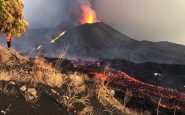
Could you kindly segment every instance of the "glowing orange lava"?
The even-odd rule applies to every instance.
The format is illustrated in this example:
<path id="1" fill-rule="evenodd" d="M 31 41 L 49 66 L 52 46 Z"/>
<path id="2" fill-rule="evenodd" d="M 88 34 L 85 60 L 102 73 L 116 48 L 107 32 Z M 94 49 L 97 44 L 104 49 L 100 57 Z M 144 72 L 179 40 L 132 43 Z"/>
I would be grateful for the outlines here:
<path id="1" fill-rule="evenodd" d="M 96 22 L 97 21 L 96 17 L 96 13 L 89 5 L 85 5 L 83 6 L 82 7 L 82 17 L 80 21 L 81 24 L 87 24 L 85 23 L 91 24 Z"/>
<path id="2" fill-rule="evenodd" d="M 113 89 L 117 91 L 123 91 L 123 89 L 127 89 L 131 90 L 133 95 L 136 97 L 142 98 L 142 99 L 146 98 L 146 100 L 159 106 L 160 107 L 170 109 L 181 110 L 185 110 L 185 92 L 178 91 L 173 89 L 161 87 L 162 86 L 158 86 L 143 82 L 139 80 L 138 80 L 124 72 L 111 68 L 109 68 L 109 74 L 105 75 L 101 70 L 98 69 L 101 69 L 100 62 L 96 61 L 89 61 L 75 60 L 71 60 L 72 63 L 76 69 L 77 70 L 83 70 L 85 74 L 88 74 L 100 80 L 109 82 L 108 86 Z M 108 81 L 109 79 L 110 81 L 110 82 Z"/>
<path id="3" fill-rule="evenodd" d="M 104 81 L 108 78 L 103 74 L 99 73 L 95 73 L 95 78 L 99 79 L 100 80 Z"/>

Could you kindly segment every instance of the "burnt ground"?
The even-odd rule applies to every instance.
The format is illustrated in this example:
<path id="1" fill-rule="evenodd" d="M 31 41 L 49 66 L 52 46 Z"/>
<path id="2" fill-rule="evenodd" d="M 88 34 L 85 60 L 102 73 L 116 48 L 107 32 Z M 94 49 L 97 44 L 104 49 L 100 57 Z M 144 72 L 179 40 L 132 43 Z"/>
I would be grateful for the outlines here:
<path id="1" fill-rule="evenodd" d="M 1 86 L 3 89 L 0 93 L 0 114 L 4 114 L 5 111 L 6 113 L 6 115 L 61 115 L 61 113 L 64 115 L 69 115 L 69 112 L 67 112 L 66 108 L 63 107 L 55 101 L 52 97 L 47 94 L 45 90 L 49 90 L 49 87 L 45 86 L 42 85 L 41 95 L 39 97 L 38 101 L 35 103 L 26 102 L 25 98 L 22 93 L 20 89 L 20 86 L 22 86 L 25 84 L 17 85 L 12 85 L 7 82 L 0 82 Z M 15 94 L 10 92 L 16 92 Z M 6 92 L 7 90 L 8 92 Z"/>
<path id="2" fill-rule="evenodd" d="M 78 115 L 78 111 L 79 113 L 84 107 L 85 106 L 79 103 L 77 105 L 76 104 L 74 109 L 71 109 L 65 106 L 59 101 L 61 96 L 64 96 L 67 89 L 67 84 L 60 88 L 46 86 L 41 84 L 38 84 L 35 86 L 30 85 L 30 83 L 19 83 L 13 82 L 16 84 L 11 84 L 12 80 L 11 82 L 0 82 L 0 115 L 49 115 Z M 96 96 L 95 95 L 90 98 L 89 98 L 91 102 L 91 106 L 93 107 L 93 114 L 97 115 L 100 111 L 102 115 L 110 115 L 110 113 L 104 110 L 107 110 L 106 106 L 99 102 Z M 39 97 L 34 100 L 28 102 L 25 98 L 25 94 L 21 89 L 22 86 L 26 86 L 28 88 L 34 88 L 37 90 L 38 96 Z M 115 115 L 119 114 L 123 114 L 119 111 L 113 110 Z M 94 87 L 93 82 L 88 84 L 89 87 Z"/>
<path id="3" fill-rule="evenodd" d="M 0 91 L 0 110 L 2 115 L 6 112 L 6 115 L 62 115 L 76 115 L 73 113 L 71 113 L 64 107 L 55 100 L 58 98 L 51 93 L 51 88 L 47 86 L 42 85 L 41 95 L 39 97 L 38 101 L 35 103 L 26 102 L 26 101 L 21 91 L 20 92 L 20 87 L 24 85 L 29 85 L 24 83 L 20 84 L 13 85 L 8 82 L 1 82 L 1 83 L 4 88 L 6 87 L 6 89 Z M 136 97 L 132 97 L 131 101 L 127 104 L 127 107 L 131 108 L 140 112 L 147 111 L 149 111 L 154 115 L 156 114 L 156 109 L 157 105 L 143 99 Z M 163 115 L 173 115 L 174 111 L 175 110 L 163 109 L 165 108 L 160 108 L 160 114 Z M 124 94 L 124 92 L 119 92 L 121 91 L 117 92 L 116 93 L 115 97 L 121 102 L 123 102 Z M 184 112 L 180 111 L 176 111 L 176 115 L 184 115 Z M 95 105 L 99 105 L 95 100 L 94 103 Z M 59 90 L 61 90 L 57 88 L 53 88 L 56 89 L 57 91 Z M 17 93 L 10 93 L 14 91 L 15 92 Z M 9 93 L 6 92 L 6 90 L 9 91 Z"/>

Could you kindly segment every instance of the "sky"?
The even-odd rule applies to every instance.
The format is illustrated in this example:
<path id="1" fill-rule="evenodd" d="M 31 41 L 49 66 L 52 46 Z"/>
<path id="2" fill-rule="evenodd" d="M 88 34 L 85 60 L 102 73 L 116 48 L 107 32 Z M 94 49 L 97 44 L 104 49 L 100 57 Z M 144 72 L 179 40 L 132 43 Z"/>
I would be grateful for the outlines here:
<path id="1" fill-rule="evenodd" d="M 104 22 L 121 32 L 132 38 L 137 40 L 160 41 L 167 41 L 174 42 L 180 44 L 185 44 L 185 0 L 93 0 L 93 6 L 97 13 L 97 16 L 99 20 Z M 59 24 L 67 18 L 66 9 L 66 1 L 72 2 L 76 0 L 23 0 L 25 4 L 25 8 L 24 10 L 26 19 L 29 21 L 31 28 L 35 28 L 52 27 Z"/>
<path id="2" fill-rule="evenodd" d="M 65 20 L 65 14 L 63 12 L 65 11 L 65 7 L 64 4 L 65 0 L 23 0 L 24 6 L 25 4 L 24 13 L 25 17 L 28 22 L 29 22 L 30 28 L 44 28 L 53 27 L 59 24 L 63 21 Z"/>

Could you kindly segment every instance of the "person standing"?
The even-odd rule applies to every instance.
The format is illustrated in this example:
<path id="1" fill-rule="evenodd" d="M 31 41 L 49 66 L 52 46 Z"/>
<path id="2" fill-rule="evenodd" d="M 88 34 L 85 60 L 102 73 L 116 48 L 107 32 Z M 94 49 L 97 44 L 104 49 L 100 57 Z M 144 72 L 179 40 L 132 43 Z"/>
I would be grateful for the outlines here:
<path id="1" fill-rule="evenodd" d="M 12 35 L 10 34 L 9 33 L 6 37 L 7 45 L 8 49 L 11 48 Z"/>

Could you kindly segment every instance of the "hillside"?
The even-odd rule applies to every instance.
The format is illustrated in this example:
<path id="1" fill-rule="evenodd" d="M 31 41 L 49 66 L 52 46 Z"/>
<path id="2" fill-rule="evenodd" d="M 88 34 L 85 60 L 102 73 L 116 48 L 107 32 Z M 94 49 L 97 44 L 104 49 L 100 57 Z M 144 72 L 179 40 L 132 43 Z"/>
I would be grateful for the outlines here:
<path id="1" fill-rule="evenodd" d="M 157 42 L 157 43 L 146 41 L 137 41 L 130 38 L 120 33 L 108 26 L 103 23 L 94 23 L 96 24 L 88 25 L 88 24 L 77 27 L 74 28 L 67 32 L 65 36 L 62 37 L 64 38 L 59 39 L 57 43 L 55 44 L 58 48 L 63 44 L 69 44 L 71 47 L 68 52 L 68 55 L 73 56 L 71 57 L 86 58 L 91 57 L 101 59 L 126 59 L 135 62 L 148 62 L 169 63 L 181 63 L 179 64 L 185 63 L 184 57 L 185 55 L 185 51 L 184 53 L 185 46 L 175 44 L 166 42 Z"/>
<path id="2" fill-rule="evenodd" d="M 1 98 L 0 106 L 1 114 L 7 114 L 14 115 L 27 114 L 31 115 L 40 114 L 49 114 L 58 115 L 62 113 L 66 115 L 72 115 L 101 114 L 124 114 L 133 115 L 138 113 L 125 107 L 118 101 L 114 97 L 114 90 L 109 89 L 105 84 L 104 86 L 104 81 L 95 78 L 91 78 L 84 74 L 78 73 L 63 74 L 57 69 L 52 65 L 41 58 L 32 59 L 19 55 L 16 51 L 4 49 L 1 45 L 0 47 L 0 100 Z"/>
<path id="3" fill-rule="evenodd" d="M 75 27 L 71 23 L 62 24 L 54 28 L 48 29 L 36 29 L 28 30 L 26 34 L 21 39 L 13 41 L 13 46 L 21 53 L 29 55 L 32 50 L 31 55 L 37 55 L 39 51 L 35 50 L 41 44 L 43 47 L 39 54 L 44 56 L 51 57 L 55 57 L 59 56 L 62 49 L 68 45 L 71 46 L 67 53 L 66 57 L 84 59 L 124 59 L 138 63 L 145 62 L 154 62 L 172 64 L 185 64 L 185 59 L 184 61 L 185 54 L 184 50 L 185 46 L 167 42 L 160 42 L 138 41 L 134 40 L 119 32 L 107 25 L 102 22 L 98 22 L 100 23 L 87 24 Z M 54 38 L 61 32 L 67 30 L 68 30 L 65 35 L 60 38 L 52 45 L 50 41 Z"/>

